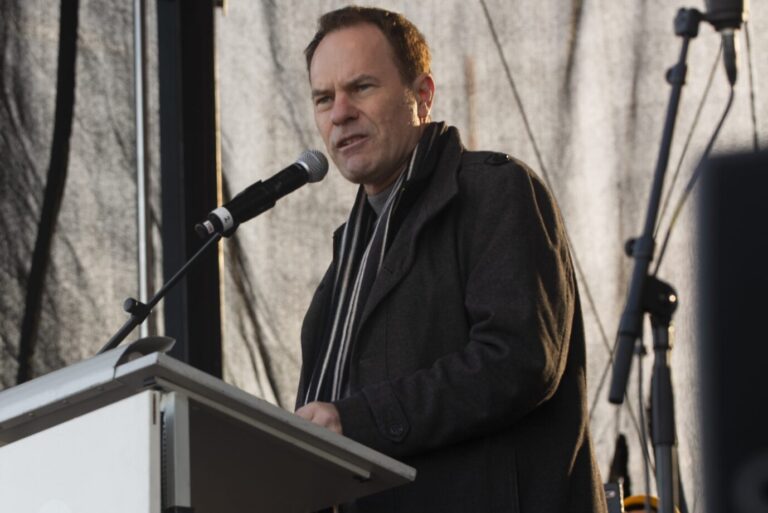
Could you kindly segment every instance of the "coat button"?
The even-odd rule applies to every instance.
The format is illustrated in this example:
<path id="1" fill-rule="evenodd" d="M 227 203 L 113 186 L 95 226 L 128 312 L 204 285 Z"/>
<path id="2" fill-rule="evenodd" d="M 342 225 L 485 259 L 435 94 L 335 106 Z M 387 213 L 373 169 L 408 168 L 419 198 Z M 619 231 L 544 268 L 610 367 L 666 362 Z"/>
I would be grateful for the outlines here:
<path id="1" fill-rule="evenodd" d="M 398 437 L 402 435 L 404 432 L 404 426 L 400 423 L 394 423 L 389 426 L 388 430 L 390 435 L 394 437 Z"/>

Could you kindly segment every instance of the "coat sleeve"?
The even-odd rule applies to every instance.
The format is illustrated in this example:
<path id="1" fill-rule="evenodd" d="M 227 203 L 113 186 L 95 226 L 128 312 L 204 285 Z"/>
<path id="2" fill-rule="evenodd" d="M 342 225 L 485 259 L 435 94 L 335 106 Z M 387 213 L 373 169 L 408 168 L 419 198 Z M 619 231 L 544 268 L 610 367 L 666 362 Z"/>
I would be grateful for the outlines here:
<path id="1" fill-rule="evenodd" d="M 442 356 L 431 365 L 409 375 L 371 385 L 336 403 L 345 435 L 381 452 L 403 458 L 471 438 L 482 436 L 508 428 L 550 399 L 557 389 L 564 371 L 575 310 L 575 284 L 565 233 L 556 207 L 544 186 L 521 163 L 511 162 L 501 166 L 477 166 L 462 171 L 460 178 L 457 231 L 457 245 L 466 281 L 464 304 L 470 327 L 463 349 Z"/>

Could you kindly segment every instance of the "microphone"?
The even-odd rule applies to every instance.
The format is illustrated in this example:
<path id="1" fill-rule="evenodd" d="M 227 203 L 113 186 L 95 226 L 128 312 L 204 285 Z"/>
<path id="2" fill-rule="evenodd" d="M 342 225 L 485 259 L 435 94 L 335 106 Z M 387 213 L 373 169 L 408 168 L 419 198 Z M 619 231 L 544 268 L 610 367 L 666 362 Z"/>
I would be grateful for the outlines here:
<path id="1" fill-rule="evenodd" d="M 202 239 L 214 233 L 220 233 L 226 237 L 231 236 L 240 224 L 253 218 L 274 206 L 277 200 L 309 182 L 317 182 L 323 179 L 328 169 L 328 161 L 322 153 L 316 150 L 305 150 L 294 163 L 265 181 L 258 181 L 244 190 L 225 204 L 215 209 L 208 215 L 206 220 L 196 225 L 195 230 Z"/>
<path id="2" fill-rule="evenodd" d="M 737 74 L 737 46 L 734 37 L 734 33 L 748 17 L 748 0 L 706 0 L 706 5 L 707 9 L 706 18 L 722 36 L 723 46 L 723 58 L 727 76 L 732 87 L 735 83 Z"/>

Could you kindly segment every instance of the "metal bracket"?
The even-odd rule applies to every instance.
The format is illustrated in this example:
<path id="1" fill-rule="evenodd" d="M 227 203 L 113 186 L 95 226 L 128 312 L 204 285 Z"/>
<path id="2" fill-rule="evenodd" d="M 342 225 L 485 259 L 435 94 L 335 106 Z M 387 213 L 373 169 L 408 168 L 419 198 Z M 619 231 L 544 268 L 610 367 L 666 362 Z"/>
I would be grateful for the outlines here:
<path id="1" fill-rule="evenodd" d="M 163 395 L 161 401 L 162 423 L 162 492 L 162 502 L 165 507 L 164 513 L 191 513 L 191 485 L 189 407 L 188 397 L 178 392 L 170 392 Z"/>

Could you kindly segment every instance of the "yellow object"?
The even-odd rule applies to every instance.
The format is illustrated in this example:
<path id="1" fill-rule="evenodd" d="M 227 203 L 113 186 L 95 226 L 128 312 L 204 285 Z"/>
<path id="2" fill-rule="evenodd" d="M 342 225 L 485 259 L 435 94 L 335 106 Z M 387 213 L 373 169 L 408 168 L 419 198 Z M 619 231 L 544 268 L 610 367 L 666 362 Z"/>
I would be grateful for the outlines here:
<path id="1" fill-rule="evenodd" d="M 642 495 L 634 495 L 624 499 L 624 511 L 636 511 L 641 509 L 645 507 L 646 501 L 646 496 Z M 653 511 L 658 511 L 658 498 L 651 496 L 648 501 L 650 505 L 653 509 Z"/>
<path id="2" fill-rule="evenodd" d="M 628 512 L 637 511 L 643 511 L 645 506 L 646 496 L 642 495 L 634 495 L 624 499 L 623 503 L 624 505 L 624 511 Z M 653 512 L 658 511 L 659 503 L 658 497 L 650 496 L 648 501 L 651 507 Z M 675 508 L 676 513 L 680 513 L 679 508 Z"/>

